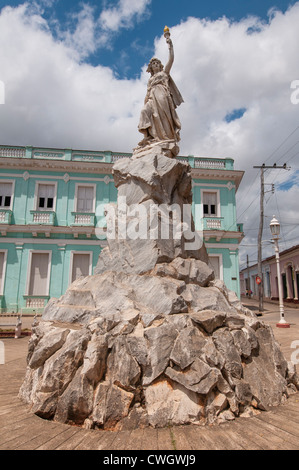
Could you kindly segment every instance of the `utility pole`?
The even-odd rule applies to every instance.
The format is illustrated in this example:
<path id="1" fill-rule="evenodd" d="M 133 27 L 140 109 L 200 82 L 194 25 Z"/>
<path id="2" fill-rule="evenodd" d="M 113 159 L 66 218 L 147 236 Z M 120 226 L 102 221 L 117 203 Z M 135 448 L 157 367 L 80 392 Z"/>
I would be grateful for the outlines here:
<path id="1" fill-rule="evenodd" d="M 259 298 L 259 314 L 261 315 L 264 309 L 263 305 L 264 293 L 264 286 L 262 268 L 262 241 L 264 221 L 264 200 L 265 190 L 264 175 L 265 169 L 288 169 L 286 163 L 282 166 L 277 166 L 276 163 L 272 166 L 267 166 L 264 164 L 261 166 L 255 166 L 252 168 L 257 168 L 261 170 L 260 181 L 261 181 L 260 198 L 260 220 L 258 238 L 258 274 L 260 281 L 258 288 Z M 273 192 L 273 185 L 272 190 Z"/>
<path id="2" fill-rule="evenodd" d="M 249 261 L 249 257 L 247 253 L 247 286 L 248 298 L 252 297 L 251 296 L 250 293 L 250 278 Z"/>

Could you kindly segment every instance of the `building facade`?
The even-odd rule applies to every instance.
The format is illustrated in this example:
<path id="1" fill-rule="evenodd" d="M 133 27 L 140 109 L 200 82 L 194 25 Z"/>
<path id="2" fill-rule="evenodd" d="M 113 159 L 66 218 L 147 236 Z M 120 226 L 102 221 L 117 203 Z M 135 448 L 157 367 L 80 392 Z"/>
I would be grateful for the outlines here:
<path id="1" fill-rule="evenodd" d="M 286 250 L 280 252 L 280 270 L 283 289 L 283 296 L 286 301 L 298 303 L 299 296 L 299 244 Z M 274 255 L 262 261 L 263 282 L 264 292 L 264 297 L 275 300 L 279 300 L 277 270 L 277 265 L 275 255 Z M 256 282 L 257 270 L 257 264 L 244 269 L 240 273 L 240 277 L 241 295 L 246 295 L 249 289 L 255 297 L 258 295 L 258 290 Z"/>
<path id="2" fill-rule="evenodd" d="M 93 274 L 101 250 L 107 245 L 105 233 L 105 204 L 116 202 L 117 194 L 112 175 L 112 165 L 118 160 L 132 155 L 103 151 L 89 151 L 65 149 L 51 149 L 30 147 L 0 146 L 0 312 L 40 313 L 51 297 L 60 297 L 77 277 Z M 236 212 L 235 205 L 236 193 L 243 176 L 243 172 L 234 170 L 233 159 L 211 159 L 189 156 L 177 158 L 189 162 L 192 169 L 193 189 L 193 202 L 192 207 L 196 230 L 202 231 L 209 255 L 217 277 L 224 280 L 228 288 L 240 295 L 239 280 L 238 248 L 243 236 L 242 225 L 236 223 Z"/>

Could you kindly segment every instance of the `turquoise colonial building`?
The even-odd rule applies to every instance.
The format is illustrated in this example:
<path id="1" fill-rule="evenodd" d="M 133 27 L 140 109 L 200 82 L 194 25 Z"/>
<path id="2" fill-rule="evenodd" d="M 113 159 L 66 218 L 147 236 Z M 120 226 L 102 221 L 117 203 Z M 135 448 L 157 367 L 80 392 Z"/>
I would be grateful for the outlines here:
<path id="1" fill-rule="evenodd" d="M 0 146 L 0 312 L 40 313 L 50 298 L 62 296 L 70 283 L 80 276 L 92 274 L 101 251 L 106 246 L 104 206 L 108 203 L 117 201 L 117 194 L 112 175 L 112 165 L 117 160 L 132 155 L 103 151 L 86 151 L 80 150 L 7 146 Z M 233 159 L 185 157 L 177 157 L 189 162 L 192 169 L 193 187 L 193 208 L 196 230 L 202 230 L 207 249 L 217 277 L 224 280 L 228 288 L 240 295 L 238 248 L 243 236 L 242 224 L 236 224 L 236 193 L 244 172 L 235 170 Z"/>

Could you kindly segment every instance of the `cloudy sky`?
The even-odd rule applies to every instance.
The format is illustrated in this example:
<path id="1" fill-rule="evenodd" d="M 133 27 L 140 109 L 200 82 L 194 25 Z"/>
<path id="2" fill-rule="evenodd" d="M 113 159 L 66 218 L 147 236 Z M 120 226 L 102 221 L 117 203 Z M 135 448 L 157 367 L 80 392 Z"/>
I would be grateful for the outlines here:
<path id="1" fill-rule="evenodd" d="M 165 23 L 170 27 L 175 50 L 175 62 L 171 73 L 185 100 L 178 110 L 182 125 L 181 155 L 234 158 L 236 169 L 246 171 L 237 196 L 238 222 L 244 222 L 245 237 L 240 252 L 240 263 L 243 268 L 248 253 L 251 265 L 257 261 L 256 239 L 259 222 L 259 170 L 252 168 L 264 163 L 269 166 L 287 164 L 290 170 L 267 170 L 265 174 L 266 189 L 265 204 L 264 257 L 273 254 L 268 227 L 274 213 L 282 224 L 281 250 L 299 243 L 299 22 L 299 2 L 284 0 L 212 0 L 208 2 L 200 0 L 85 0 L 0 1 L 0 80 L 5 86 L 5 104 L 0 104 L 0 145 L 26 145 L 131 152 L 140 139 L 137 126 L 148 79 L 145 66 L 153 55 L 157 56 L 165 63 L 168 52 L 163 35 Z"/>

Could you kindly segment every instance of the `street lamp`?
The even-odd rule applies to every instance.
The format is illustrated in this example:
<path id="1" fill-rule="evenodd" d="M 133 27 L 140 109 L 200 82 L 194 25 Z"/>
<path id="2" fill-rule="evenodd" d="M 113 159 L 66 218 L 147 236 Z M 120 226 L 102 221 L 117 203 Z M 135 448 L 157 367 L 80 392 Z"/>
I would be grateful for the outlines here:
<path id="1" fill-rule="evenodd" d="M 285 321 L 284 314 L 283 293 L 281 276 L 280 271 L 279 248 L 278 243 L 280 232 L 280 225 L 278 221 L 274 215 L 270 223 L 270 228 L 272 236 L 275 246 L 275 250 L 277 270 L 278 285 L 279 295 L 280 319 L 279 323 L 276 324 L 277 327 L 285 328 L 289 328 L 291 326 Z"/>

